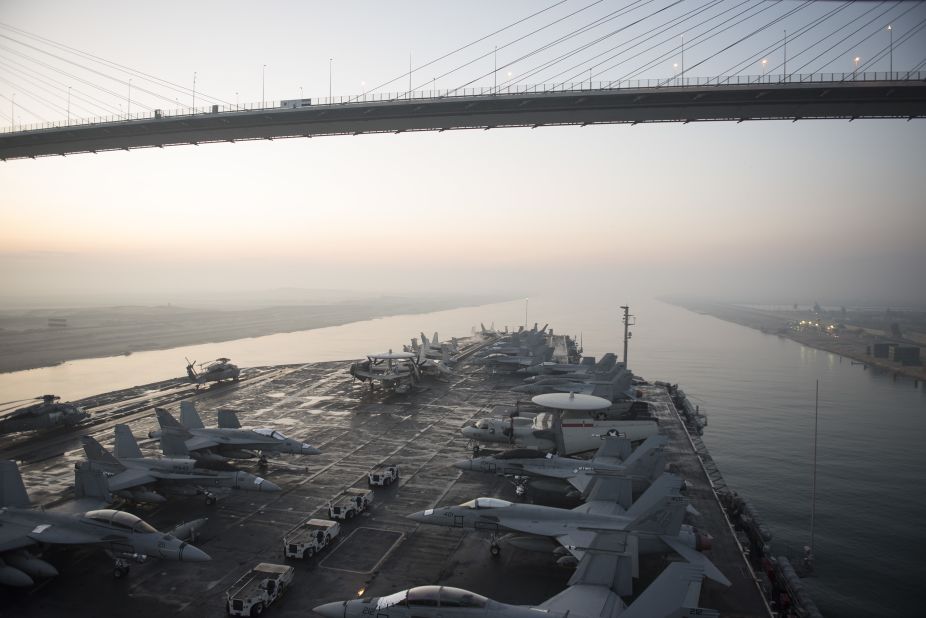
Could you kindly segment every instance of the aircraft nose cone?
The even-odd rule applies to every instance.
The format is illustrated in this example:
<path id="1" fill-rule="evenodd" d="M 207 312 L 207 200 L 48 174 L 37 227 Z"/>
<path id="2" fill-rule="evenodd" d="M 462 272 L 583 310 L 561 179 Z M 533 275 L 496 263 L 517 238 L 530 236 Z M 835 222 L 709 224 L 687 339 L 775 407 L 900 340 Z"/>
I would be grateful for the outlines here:
<path id="1" fill-rule="evenodd" d="M 346 601 L 338 601 L 317 606 L 313 608 L 314 612 L 326 618 L 344 618 L 346 615 Z"/>
<path id="2" fill-rule="evenodd" d="M 278 492 L 282 489 L 277 485 L 265 479 L 259 478 L 261 477 L 256 477 L 255 482 L 259 491 L 264 492 Z"/>
<path id="3" fill-rule="evenodd" d="M 422 523 L 429 523 L 435 520 L 431 516 L 433 513 L 433 509 L 426 509 L 428 510 L 413 513 L 406 515 L 406 518 Z"/>
<path id="4" fill-rule="evenodd" d="M 301 454 L 306 455 L 316 455 L 321 453 L 320 450 L 308 444 L 302 444 L 301 449 Z"/>
<path id="5" fill-rule="evenodd" d="M 186 562 L 203 562 L 212 560 L 210 556 L 196 547 L 191 545 L 186 545 L 180 548 L 180 560 Z"/>
<path id="6" fill-rule="evenodd" d="M 465 436 L 469 438 L 473 438 L 479 435 L 478 430 L 473 426 L 466 426 L 461 429 L 461 433 Z"/>
<path id="7" fill-rule="evenodd" d="M 511 389 L 513 392 L 524 393 L 529 394 L 531 391 L 531 386 L 529 385 L 523 385 L 521 386 L 514 387 Z"/>
<path id="8" fill-rule="evenodd" d="M 453 463 L 452 465 L 457 468 L 463 470 L 474 470 L 473 463 L 473 459 L 465 459 Z"/>

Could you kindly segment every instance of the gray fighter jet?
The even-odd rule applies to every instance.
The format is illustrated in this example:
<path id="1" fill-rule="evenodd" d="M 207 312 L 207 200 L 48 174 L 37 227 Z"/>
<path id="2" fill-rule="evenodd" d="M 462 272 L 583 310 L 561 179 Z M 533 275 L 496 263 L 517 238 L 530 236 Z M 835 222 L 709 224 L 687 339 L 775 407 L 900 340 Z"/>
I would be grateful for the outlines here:
<path id="1" fill-rule="evenodd" d="M 583 358 L 583 362 L 578 364 L 570 363 L 565 363 L 545 362 L 523 370 L 518 373 L 524 373 L 536 376 L 541 375 L 576 375 L 603 374 L 612 370 L 617 363 L 617 356 L 612 353 L 605 353 L 596 364 L 593 358 Z"/>
<path id="2" fill-rule="evenodd" d="M 622 596 L 632 594 L 632 578 L 639 574 L 639 554 L 675 552 L 689 562 L 702 568 L 706 576 L 726 586 L 731 584 L 710 560 L 697 550 L 710 549 L 711 537 L 690 526 L 683 526 L 682 522 L 688 506 L 688 500 L 679 493 L 683 483 L 680 477 L 664 473 L 644 494 L 625 511 L 621 503 L 627 504 L 630 492 L 628 479 L 597 480 L 586 503 L 572 510 L 531 504 L 520 504 L 494 498 L 476 498 L 460 505 L 430 509 L 407 516 L 420 523 L 488 531 L 492 533 L 491 554 L 497 557 L 501 551 L 498 534 L 502 532 L 519 533 L 503 539 L 513 546 L 531 551 L 558 551 L 551 538 L 565 550 L 557 562 L 564 566 L 575 565 L 600 535 L 615 536 L 620 542 L 622 563 L 614 590 Z"/>
<path id="3" fill-rule="evenodd" d="M 197 371 L 195 361 L 190 362 L 187 358 L 186 372 L 191 382 L 195 383 L 198 387 L 209 382 L 219 382 L 227 379 L 236 382 L 239 380 L 240 372 L 240 368 L 230 362 L 229 358 L 220 358 L 207 364 L 199 364 L 199 371 Z"/>
<path id="4" fill-rule="evenodd" d="M 561 392 L 592 395 L 614 401 L 632 399 L 633 373 L 619 366 L 604 374 L 596 374 L 560 376 L 538 376 L 529 383 L 512 388 L 514 392 L 536 395 Z"/>
<path id="5" fill-rule="evenodd" d="M 455 462 L 454 466 L 463 470 L 490 473 L 514 478 L 518 495 L 523 495 L 527 486 L 544 491 L 566 493 L 568 497 L 578 497 L 587 490 L 593 479 L 599 476 L 625 477 L 631 480 L 634 493 L 641 493 L 664 472 L 666 462 L 663 450 L 668 441 L 667 437 L 660 435 L 649 436 L 637 449 L 631 450 L 631 442 L 622 436 L 601 436 L 602 444 L 591 460 L 563 457 L 530 449 L 515 449 L 491 456 L 478 457 Z"/>
<path id="6" fill-rule="evenodd" d="M 84 468 L 102 471 L 107 480 L 108 494 L 100 497 L 111 503 L 113 495 L 138 502 L 165 502 L 164 494 L 191 496 L 204 495 L 207 504 L 214 504 L 219 494 L 226 494 L 232 489 L 266 492 L 281 491 L 278 486 L 262 478 L 240 470 L 219 471 L 197 468 L 195 460 L 187 458 L 145 458 L 127 425 L 120 424 L 115 426 L 116 456 L 112 455 L 90 436 L 83 436 L 82 441 L 87 460 L 76 465 L 76 475 Z M 163 441 L 174 437 L 163 436 Z"/>
<path id="7" fill-rule="evenodd" d="M 57 570 L 49 563 L 37 557 L 33 552 L 46 545 L 79 545 L 97 547 L 108 552 L 115 560 L 114 576 L 123 577 L 128 571 L 127 558 L 140 559 L 151 557 L 177 561 L 198 562 L 211 560 L 206 553 L 170 535 L 158 531 L 137 516 L 121 511 L 106 509 L 70 514 L 31 508 L 30 501 L 17 466 L 13 461 L 1 460 L 0 465 L 0 583 L 11 586 L 31 586 L 36 578 L 57 576 Z"/>
<path id="8" fill-rule="evenodd" d="M 587 554 L 568 583 L 569 587 L 537 606 L 512 605 L 492 600 L 470 591 L 446 586 L 422 586 L 393 593 L 387 596 L 332 602 L 315 607 L 313 611 L 324 618 L 440 618 L 535 618 L 539 616 L 554 618 L 667 618 L 685 616 L 699 616 L 705 618 L 716 618 L 720 614 L 714 610 L 697 607 L 703 574 L 698 567 L 682 563 L 671 563 L 628 607 L 610 586 L 619 569 L 619 559 L 607 539 L 601 539 Z"/>
<path id="9" fill-rule="evenodd" d="M 161 430 L 148 433 L 150 438 L 161 438 L 162 433 L 168 432 L 183 439 L 183 450 L 170 450 L 174 442 L 169 440 L 161 442 L 162 451 L 168 456 L 191 457 L 200 462 L 225 462 L 230 459 L 244 459 L 260 457 L 261 463 L 266 463 L 266 453 L 309 455 L 321 453 L 315 447 L 287 437 L 280 432 L 269 428 L 243 429 L 233 411 L 220 410 L 218 416 L 219 426 L 215 428 L 206 428 L 191 402 L 185 401 L 180 403 L 182 424 L 164 409 L 155 408 Z"/>
<path id="10" fill-rule="evenodd" d="M 41 402 L 14 411 L 0 418 L 0 434 L 53 429 L 61 427 L 72 427 L 89 418 L 90 414 L 86 412 L 80 407 L 70 403 L 57 403 L 58 397 L 54 395 L 44 395 L 38 398 Z"/>

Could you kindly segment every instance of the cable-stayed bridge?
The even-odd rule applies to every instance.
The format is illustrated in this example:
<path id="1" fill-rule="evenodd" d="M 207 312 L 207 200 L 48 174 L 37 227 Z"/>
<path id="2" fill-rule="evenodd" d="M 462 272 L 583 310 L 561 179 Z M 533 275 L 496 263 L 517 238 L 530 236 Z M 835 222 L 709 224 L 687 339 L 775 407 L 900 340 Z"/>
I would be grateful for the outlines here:
<path id="1" fill-rule="evenodd" d="M 717 79 L 652 80 L 615 85 L 571 84 L 569 88 L 520 87 L 501 92 L 491 89 L 465 89 L 456 93 L 426 92 L 407 93 L 401 98 L 390 95 L 315 100 L 302 99 L 251 106 L 215 106 L 192 110 L 156 111 L 131 119 L 98 119 L 85 124 L 37 127 L 0 135 L 0 159 L 9 159 L 179 145 L 316 136 L 418 131 L 628 123 L 823 119 L 926 118 L 926 72 L 791 76 L 782 81 L 760 76 Z"/>
<path id="2" fill-rule="evenodd" d="M 828 119 L 917 119 L 926 114 L 926 6 L 925 1 L 701 0 L 555 0 L 549 4 L 415 67 L 410 58 L 407 71 L 351 97 L 332 97 L 332 61 L 328 57 L 328 97 L 298 98 L 270 102 L 264 94 L 266 64 L 261 70 L 261 104 L 241 104 L 233 83 L 224 84 L 224 90 L 235 90 L 235 102 L 199 91 L 195 70 L 189 87 L 0 22 L 0 121 L 10 121 L 5 130 L 0 126 L 0 160 L 190 144 L 375 133 L 630 123 Z M 453 88 L 435 88 L 438 81 Z M 692 77 L 696 72 L 716 77 Z"/>

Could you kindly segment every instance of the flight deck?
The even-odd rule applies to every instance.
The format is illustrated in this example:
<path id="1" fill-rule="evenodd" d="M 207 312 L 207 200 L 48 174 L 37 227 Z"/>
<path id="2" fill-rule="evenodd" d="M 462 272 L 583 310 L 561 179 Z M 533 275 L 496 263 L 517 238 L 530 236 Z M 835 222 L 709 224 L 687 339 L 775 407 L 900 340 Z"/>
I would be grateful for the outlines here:
<path id="1" fill-rule="evenodd" d="M 275 616 L 308 616 L 317 604 L 362 596 L 379 596 L 423 584 L 441 584 L 468 589 L 502 602 L 536 605 L 565 587 L 573 570 L 557 566 L 553 555 L 505 547 L 497 559 L 489 555 L 489 536 L 480 532 L 419 525 L 404 515 L 436 506 L 462 503 L 475 497 L 490 496 L 517 501 L 514 484 L 501 477 L 460 471 L 451 464 L 472 454 L 472 446 L 459 430 L 468 421 L 516 409 L 519 395 L 510 391 L 521 376 L 492 375 L 482 367 L 461 364 L 449 381 L 426 380 L 408 395 L 384 395 L 350 377 L 349 361 L 244 369 L 239 383 L 218 384 L 198 391 L 180 379 L 103 395 L 78 402 L 94 415 L 95 423 L 76 432 L 26 439 L 6 439 L 0 447 L 0 457 L 21 460 L 22 476 L 34 502 L 50 505 L 69 500 L 75 463 L 83 457 L 78 435 L 89 434 L 111 449 L 114 423 L 127 423 L 147 453 L 156 453 L 156 441 L 144 439 L 157 425 L 153 408 L 156 404 L 176 414 L 181 398 L 194 401 L 207 426 L 214 426 L 218 408 L 234 409 L 245 427 L 269 425 L 322 450 L 319 456 L 279 456 L 263 468 L 255 462 L 242 467 L 283 487 L 280 493 L 234 492 L 209 507 L 201 496 L 180 498 L 149 507 L 126 507 L 162 531 L 201 517 L 208 517 L 194 544 L 212 556 L 210 563 L 167 563 L 152 559 L 133 565 L 127 578 L 113 579 L 111 561 L 104 553 L 87 549 L 49 550 L 44 555 L 61 573 L 29 589 L 0 589 L 0 616 L 224 616 L 224 592 L 259 562 L 289 564 L 297 569 L 291 588 L 266 611 Z M 661 431 L 669 436 L 668 459 L 689 485 L 687 492 L 699 514 L 689 522 L 714 536 L 710 558 L 733 583 L 729 589 L 704 579 L 701 606 L 719 609 L 722 616 L 770 616 L 766 604 L 666 388 L 646 384 L 638 387 L 659 419 Z M 341 533 L 327 548 L 307 560 L 284 559 L 282 535 L 309 517 L 328 518 L 327 506 L 350 487 L 367 488 L 369 470 L 388 463 L 401 465 L 401 479 L 387 487 L 375 487 L 375 500 L 361 515 L 342 523 Z M 641 559 L 641 591 L 665 564 L 660 558 Z"/>

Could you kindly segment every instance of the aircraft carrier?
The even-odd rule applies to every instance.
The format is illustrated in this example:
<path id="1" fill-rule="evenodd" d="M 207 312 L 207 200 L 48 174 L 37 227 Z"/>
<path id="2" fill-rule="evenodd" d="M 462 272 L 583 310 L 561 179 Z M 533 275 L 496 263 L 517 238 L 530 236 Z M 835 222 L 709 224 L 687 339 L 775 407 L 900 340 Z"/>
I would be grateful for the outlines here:
<path id="1" fill-rule="evenodd" d="M 490 558 L 488 536 L 474 531 L 419 525 L 403 516 L 438 505 L 457 504 L 482 495 L 518 500 L 513 485 L 502 477 L 462 472 L 450 464 L 471 455 L 471 446 L 459 431 L 465 422 L 482 417 L 505 414 L 518 404 L 518 395 L 510 391 L 521 376 L 490 375 L 481 367 L 461 363 L 449 381 L 426 380 L 412 394 L 384 396 L 351 379 L 348 361 L 244 369 L 240 381 L 197 390 L 182 378 L 106 394 L 77 402 L 93 414 L 92 423 L 73 431 L 33 437 L 2 438 L 0 458 L 18 460 L 33 502 L 48 506 L 68 501 L 72 493 L 74 463 L 83 458 L 79 435 L 91 434 L 111 449 L 115 423 L 128 423 L 136 436 L 145 437 L 156 427 L 155 405 L 177 413 L 181 399 L 194 400 L 207 425 L 214 425 L 217 408 L 236 409 L 244 426 L 272 426 L 319 448 L 323 454 L 309 457 L 282 457 L 265 467 L 244 466 L 284 488 L 280 493 L 235 492 L 209 507 L 201 497 L 178 498 L 149 508 L 127 507 L 161 530 L 202 517 L 208 518 L 195 543 L 213 557 L 209 563 L 170 563 L 151 560 L 133 565 L 127 578 L 113 579 L 111 561 L 104 553 L 87 549 L 47 550 L 43 557 L 59 569 L 60 575 L 28 589 L 0 588 L 0 616 L 224 616 L 224 591 L 257 562 L 289 563 L 296 568 L 293 586 L 266 611 L 275 616 L 307 616 L 318 604 L 361 596 L 379 596 L 413 586 L 436 583 L 465 588 L 507 603 L 536 604 L 565 588 L 572 570 L 556 566 L 553 556 L 506 547 L 499 558 Z M 670 439 L 667 451 L 672 468 L 687 480 L 689 497 L 700 515 L 691 522 L 715 537 L 710 558 L 733 583 L 729 589 L 705 579 L 700 606 L 718 609 L 723 616 L 754 617 L 771 615 L 754 573 L 718 499 L 695 444 L 672 398 L 679 393 L 661 383 L 637 385 Z M 380 464 L 399 464 L 401 482 L 376 490 L 372 508 L 345 524 L 333 545 L 309 560 L 288 561 L 283 558 L 282 535 L 308 516 L 327 518 L 327 504 L 349 487 L 367 487 L 367 472 Z M 665 565 L 659 558 L 641 562 L 640 591 Z M 144 438 L 142 448 L 153 454 L 157 444 Z"/>

